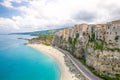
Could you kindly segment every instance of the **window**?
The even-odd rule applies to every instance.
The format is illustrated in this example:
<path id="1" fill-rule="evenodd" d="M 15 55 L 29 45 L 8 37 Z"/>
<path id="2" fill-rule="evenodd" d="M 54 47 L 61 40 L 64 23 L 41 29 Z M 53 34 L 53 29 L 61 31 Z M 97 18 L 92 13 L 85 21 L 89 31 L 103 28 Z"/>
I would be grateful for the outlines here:
<path id="1" fill-rule="evenodd" d="M 85 36 L 85 32 L 83 32 L 83 36 Z"/>
<path id="2" fill-rule="evenodd" d="M 117 35 L 117 32 L 114 33 Z"/>
<path id="3" fill-rule="evenodd" d="M 108 30 L 110 28 L 108 25 Z"/>
<path id="4" fill-rule="evenodd" d="M 116 36 L 115 39 L 115 41 L 118 41 L 119 40 L 119 36 Z"/>

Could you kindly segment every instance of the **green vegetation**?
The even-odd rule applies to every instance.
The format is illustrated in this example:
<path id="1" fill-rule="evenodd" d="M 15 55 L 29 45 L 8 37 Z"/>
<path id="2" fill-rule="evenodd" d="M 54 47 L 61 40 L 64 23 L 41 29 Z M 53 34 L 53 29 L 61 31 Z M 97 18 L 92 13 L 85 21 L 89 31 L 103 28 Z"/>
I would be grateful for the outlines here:
<path id="1" fill-rule="evenodd" d="M 74 38 L 73 41 L 74 46 L 75 45 L 77 41 L 77 38 Z"/>
<path id="2" fill-rule="evenodd" d="M 115 41 L 118 41 L 119 40 L 119 36 L 116 36 L 115 39 Z"/>
<path id="3" fill-rule="evenodd" d="M 51 45 L 52 43 L 52 42 L 54 35 L 48 35 L 44 36 L 39 36 L 38 38 L 43 41 L 43 44 L 47 45 Z"/>
<path id="4" fill-rule="evenodd" d="M 60 40 L 64 39 L 63 38 L 63 36 L 60 36 Z"/>
<path id="5" fill-rule="evenodd" d="M 51 45 L 52 43 L 52 42 L 54 35 L 41 35 L 37 37 L 30 40 L 29 39 L 29 43 L 38 43 L 47 45 Z"/>
<path id="6" fill-rule="evenodd" d="M 85 65 L 86 65 L 86 60 L 83 58 L 78 58 L 78 61 L 79 59 L 81 63 Z"/>
<path id="7" fill-rule="evenodd" d="M 93 68 L 94 67 L 87 66 L 91 72 L 100 77 L 101 78 L 105 79 L 106 80 L 120 80 L 120 77 L 114 78 L 112 78 L 106 75 L 100 73 Z"/>
<path id="8" fill-rule="evenodd" d="M 71 53 L 75 53 L 74 52 L 76 48 L 75 47 L 75 45 L 77 42 L 78 41 L 77 38 L 73 38 L 69 37 L 68 41 L 71 47 L 72 51 Z"/>
<path id="9" fill-rule="evenodd" d="M 100 41 L 100 43 L 99 43 L 96 41 L 94 41 L 94 48 L 95 50 L 99 50 L 103 51 L 104 49 L 104 47 L 105 41 Z"/>
<path id="10" fill-rule="evenodd" d="M 89 37 L 88 46 L 90 42 L 91 43 L 94 43 L 94 48 L 95 50 L 99 50 L 103 51 L 104 50 L 104 46 L 105 42 L 104 40 L 97 40 L 95 38 L 95 33 L 92 31 L 91 35 L 87 36 Z M 99 41 L 99 43 L 97 42 Z"/>
<path id="11" fill-rule="evenodd" d="M 118 48 L 107 48 L 107 50 L 114 51 L 112 52 L 116 51 L 120 52 L 120 49 Z"/>
<path id="12" fill-rule="evenodd" d="M 91 38 L 89 34 L 89 40 L 87 45 L 89 46 L 89 43 L 94 43 L 94 48 L 95 50 L 99 50 L 103 51 L 104 49 L 104 45 L 106 44 L 104 40 L 95 40 L 95 34 L 92 34 Z"/>
<path id="13" fill-rule="evenodd" d="M 116 74 L 116 80 L 120 80 L 120 74 Z"/>
<path id="14" fill-rule="evenodd" d="M 79 33 L 76 33 L 76 38 L 79 38 Z"/>
<path id="15" fill-rule="evenodd" d="M 72 43 L 73 42 L 71 37 L 69 37 L 68 41 L 71 45 Z"/>
<path id="16" fill-rule="evenodd" d="M 93 33 L 87 37 L 89 37 L 89 42 L 94 42 L 95 40 L 95 33 Z"/>
<path id="17" fill-rule="evenodd" d="M 77 41 L 77 38 L 73 38 L 69 37 L 68 41 L 71 45 L 75 45 Z"/>

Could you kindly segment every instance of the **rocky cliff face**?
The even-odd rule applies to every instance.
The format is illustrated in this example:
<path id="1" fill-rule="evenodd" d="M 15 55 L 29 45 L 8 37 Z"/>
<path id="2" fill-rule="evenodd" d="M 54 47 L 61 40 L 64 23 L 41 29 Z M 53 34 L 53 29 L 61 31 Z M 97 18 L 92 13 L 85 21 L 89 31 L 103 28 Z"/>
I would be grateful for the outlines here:
<path id="1" fill-rule="evenodd" d="M 100 50 L 96 50 L 92 53 L 88 53 L 90 54 L 86 55 L 86 63 L 88 66 L 92 66 L 95 70 L 105 75 L 109 75 L 111 77 L 116 77 L 116 75 L 120 74 L 120 53 L 115 51 L 115 52 L 103 50 L 105 51 L 101 52 Z"/>
<path id="2" fill-rule="evenodd" d="M 65 37 L 64 39 L 63 36 L 59 36 L 55 35 L 55 37 L 53 41 L 53 45 L 57 46 L 68 51 L 72 54 L 75 54 L 73 55 L 79 58 L 80 57 L 84 57 L 84 53 L 85 54 L 84 52 L 85 48 L 84 50 L 85 46 L 84 47 L 83 42 L 80 41 L 79 38 L 76 37 L 74 38 L 69 37 L 66 41 Z"/>
<path id="3" fill-rule="evenodd" d="M 96 70 L 98 72 L 103 75 L 107 75 L 107 76 L 120 79 L 120 74 L 119 76 L 120 72 L 120 49 L 115 47 L 107 47 L 110 45 L 112 44 L 108 44 L 103 40 L 96 39 L 95 33 L 93 32 L 90 33 L 92 34 L 83 33 L 83 36 L 79 36 L 82 34 L 78 34 L 80 33 L 74 31 L 74 33 L 69 33 L 72 35 L 74 35 L 74 37 L 72 37 L 68 34 L 64 34 L 63 32 L 65 31 L 59 31 L 55 36 L 53 41 L 53 45 L 61 48 L 68 51 L 74 56 L 77 58 L 80 58 L 85 60 L 86 61 L 86 65 L 90 66 Z M 64 36 L 66 35 L 67 37 Z"/>

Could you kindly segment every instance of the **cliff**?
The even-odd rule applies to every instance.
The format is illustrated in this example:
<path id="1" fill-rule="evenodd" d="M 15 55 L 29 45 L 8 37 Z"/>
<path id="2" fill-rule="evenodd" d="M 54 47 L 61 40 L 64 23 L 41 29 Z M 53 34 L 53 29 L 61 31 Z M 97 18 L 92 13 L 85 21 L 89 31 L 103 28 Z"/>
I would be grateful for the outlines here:
<path id="1" fill-rule="evenodd" d="M 95 25 L 79 24 L 74 26 L 76 27 L 71 28 L 67 28 L 63 30 L 58 31 L 55 35 L 54 39 L 52 43 L 53 46 L 56 46 L 65 50 L 69 51 L 70 53 L 81 61 L 90 68 L 92 72 L 104 78 L 107 80 L 111 80 L 109 79 L 116 80 L 120 80 L 120 39 L 119 41 L 120 34 L 116 34 L 116 35 L 113 33 L 120 33 L 116 31 L 120 31 L 120 28 L 118 28 L 120 24 L 114 24 L 115 26 L 116 27 L 114 28 L 118 30 L 112 30 L 114 32 L 107 32 L 110 31 L 108 27 L 114 27 L 113 25 L 110 26 L 108 25 L 113 23 L 109 23 L 107 24 L 99 24 Z M 108 34 L 110 33 L 111 35 Z M 115 36 L 110 36 L 113 35 Z M 111 37 L 113 38 L 108 38 Z"/>

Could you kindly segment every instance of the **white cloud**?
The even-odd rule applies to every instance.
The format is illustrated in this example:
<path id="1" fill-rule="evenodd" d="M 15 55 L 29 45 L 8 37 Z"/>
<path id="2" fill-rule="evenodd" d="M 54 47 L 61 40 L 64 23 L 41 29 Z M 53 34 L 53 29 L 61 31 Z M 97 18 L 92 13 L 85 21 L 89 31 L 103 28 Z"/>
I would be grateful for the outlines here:
<path id="1" fill-rule="evenodd" d="M 8 18 L 0 18 L 0 33 L 7 32 L 12 32 L 16 31 L 20 29 L 18 26 L 19 25 L 16 25 L 15 21 L 12 20 Z"/>
<path id="2" fill-rule="evenodd" d="M 19 29 L 19 28 L 14 22 L 14 21 L 8 18 L 0 18 L 0 27 L 3 27 L 7 29 L 8 28 L 9 28 L 13 27 L 15 29 Z M 10 26 L 11 26 L 12 27 L 10 27 Z"/>
<path id="3" fill-rule="evenodd" d="M 29 31 L 47 29 L 54 28 L 58 26 L 59 27 L 65 25 L 75 24 L 76 23 L 86 22 L 89 21 L 85 19 L 91 18 L 89 22 L 90 23 L 99 23 L 106 22 L 109 20 L 116 19 L 115 15 L 113 14 L 115 10 L 113 9 L 116 8 L 120 8 L 120 4 L 119 6 L 120 1 L 118 0 L 104 0 L 106 1 L 98 0 L 6 0 L 1 4 L 4 6 L 18 10 L 23 14 L 20 16 L 14 16 L 8 20 L 8 18 L 4 18 L 4 20 L 0 19 L 0 23 L 2 21 L 0 24 L 0 27 L 5 25 L 6 26 L 13 27 L 13 29 L 19 29 L 19 31 Z M 16 7 L 12 5 L 12 2 L 20 3 L 23 2 L 23 1 L 28 3 L 28 5 L 27 6 L 23 5 L 25 6 Z M 74 18 L 74 16 L 78 16 L 81 15 L 84 17 L 78 17 L 79 19 Z M 84 15 L 84 11 L 85 13 L 86 15 Z M 88 15 L 90 13 L 91 16 Z M 86 18 L 87 17 L 89 18 Z"/>
<path id="4" fill-rule="evenodd" d="M 13 8 L 12 3 L 10 1 L 6 0 L 4 0 L 3 3 L 0 3 L 2 5 L 9 8 Z"/>

